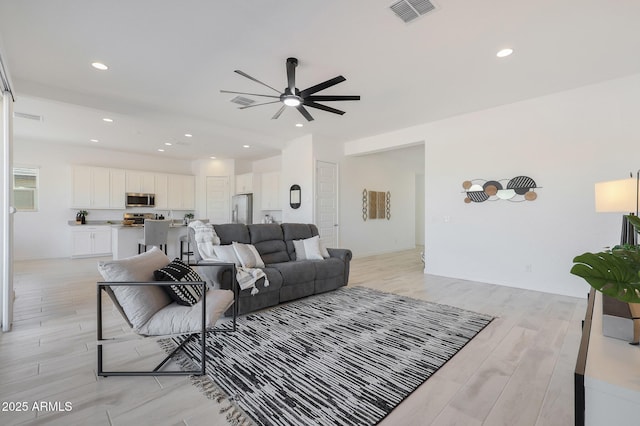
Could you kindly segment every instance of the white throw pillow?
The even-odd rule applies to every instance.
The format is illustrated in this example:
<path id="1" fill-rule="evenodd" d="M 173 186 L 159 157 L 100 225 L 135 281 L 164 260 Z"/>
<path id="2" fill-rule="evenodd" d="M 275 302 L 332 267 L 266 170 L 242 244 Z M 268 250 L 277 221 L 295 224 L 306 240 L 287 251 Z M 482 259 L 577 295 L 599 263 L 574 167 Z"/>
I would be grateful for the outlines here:
<path id="1" fill-rule="evenodd" d="M 310 238 L 302 240 L 293 240 L 293 242 L 296 254 L 296 260 L 314 260 L 312 259 L 320 260 L 324 259 L 321 249 L 321 245 L 320 243 L 319 236 L 315 236 Z"/>
<path id="2" fill-rule="evenodd" d="M 234 242 L 232 244 L 236 255 L 240 262 L 241 266 L 248 268 L 264 268 L 265 265 L 258 252 L 254 245 Z"/>
<path id="3" fill-rule="evenodd" d="M 128 286 L 114 286 L 110 287 L 132 327 L 137 331 L 157 312 L 172 302 L 167 292 L 159 286 L 149 285 L 132 285 Z M 154 281 L 154 271 L 168 265 L 170 260 L 157 246 L 142 254 L 124 259 L 98 262 L 98 270 L 106 282 L 143 282 Z"/>
<path id="4" fill-rule="evenodd" d="M 237 266 L 241 266 L 241 264 L 232 245 L 218 245 L 212 247 L 216 257 L 220 260 L 224 262 L 234 263 Z"/>

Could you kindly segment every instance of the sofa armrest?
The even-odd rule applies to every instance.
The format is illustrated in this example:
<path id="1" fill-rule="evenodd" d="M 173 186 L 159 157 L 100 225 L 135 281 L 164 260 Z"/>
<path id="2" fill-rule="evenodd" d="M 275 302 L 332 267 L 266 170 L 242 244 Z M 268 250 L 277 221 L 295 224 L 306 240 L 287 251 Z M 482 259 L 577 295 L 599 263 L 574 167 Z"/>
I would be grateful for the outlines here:
<path id="1" fill-rule="evenodd" d="M 206 261 L 202 261 L 190 265 L 204 280 L 208 282 L 211 288 L 229 290 L 233 290 L 237 298 L 237 286 L 235 286 L 235 266 L 231 263 L 225 263 Z"/>
<path id="2" fill-rule="evenodd" d="M 350 262 L 352 258 L 352 253 L 350 249 L 328 248 L 327 250 L 331 258 L 338 258 L 344 262 L 344 285 L 347 285 L 348 283 L 350 268 Z"/>

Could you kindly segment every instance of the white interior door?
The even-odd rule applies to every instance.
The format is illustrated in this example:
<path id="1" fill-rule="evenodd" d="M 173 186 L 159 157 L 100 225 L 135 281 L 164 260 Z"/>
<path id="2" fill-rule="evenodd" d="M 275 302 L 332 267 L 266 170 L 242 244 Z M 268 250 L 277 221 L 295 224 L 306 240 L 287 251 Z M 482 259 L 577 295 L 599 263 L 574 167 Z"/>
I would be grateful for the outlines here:
<path id="1" fill-rule="evenodd" d="M 0 175 L 1 210 L 0 217 L 2 240 L 0 251 L 1 264 L 0 271 L 1 278 L 0 295 L 0 320 L 3 333 L 11 330 L 13 318 L 13 301 L 14 297 L 13 282 L 13 214 L 15 210 L 13 206 L 13 129 L 12 125 L 13 109 L 12 94 L 2 82 L 7 81 L 4 74 L 0 72 L 0 127 L 0 143 L 2 150 L 0 165 L 1 177 Z M 2 71 L 2 60 L 0 56 L 0 71 Z"/>
<path id="2" fill-rule="evenodd" d="M 316 224 L 318 228 L 320 239 L 324 246 L 335 248 L 339 247 L 338 220 L 337 164 L 321 161 L 317 161 L 316 166 Z"/>
<path id="3" fill-rule="evenodd" d="M 227 176 L 208 176 L 206 179 L 206 215 L 212 224 L 219 224 L 230 223 L 230 200 L 231 196 L 230 189 L 230 178 Z"/>

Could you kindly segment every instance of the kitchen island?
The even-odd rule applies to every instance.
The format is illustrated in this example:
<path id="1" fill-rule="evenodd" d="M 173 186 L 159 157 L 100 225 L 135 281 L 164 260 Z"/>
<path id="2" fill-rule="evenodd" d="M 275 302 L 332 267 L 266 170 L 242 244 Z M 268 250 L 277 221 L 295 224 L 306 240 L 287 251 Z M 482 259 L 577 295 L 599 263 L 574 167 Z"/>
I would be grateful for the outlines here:
<path id="1" fill-rule="evenodd" d="M 113 259 L 120 259 L 136 255 L 138 254 L 138 241 L 142 239 L 144 235 L 144 227 L 142 226 L 112 225 L 112 239 L 111 237 Z M 167 255 L 171 260 L 180 256 L 180 237 L 187 235 L 187 226 L 179 222 L 175 222 L 170 225 L 167 240 Z"/>

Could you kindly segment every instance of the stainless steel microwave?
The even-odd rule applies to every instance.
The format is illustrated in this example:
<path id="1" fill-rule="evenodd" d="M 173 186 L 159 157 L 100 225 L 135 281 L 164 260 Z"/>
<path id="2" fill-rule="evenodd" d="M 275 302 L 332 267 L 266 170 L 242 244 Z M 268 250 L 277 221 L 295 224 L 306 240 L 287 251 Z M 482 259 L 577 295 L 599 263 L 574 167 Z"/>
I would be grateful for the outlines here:
<path id="1" fill-rule="evenodd" d="M 145 193 L 126 193 L 126 207 L 155 207 L 155 194 Z"/>

